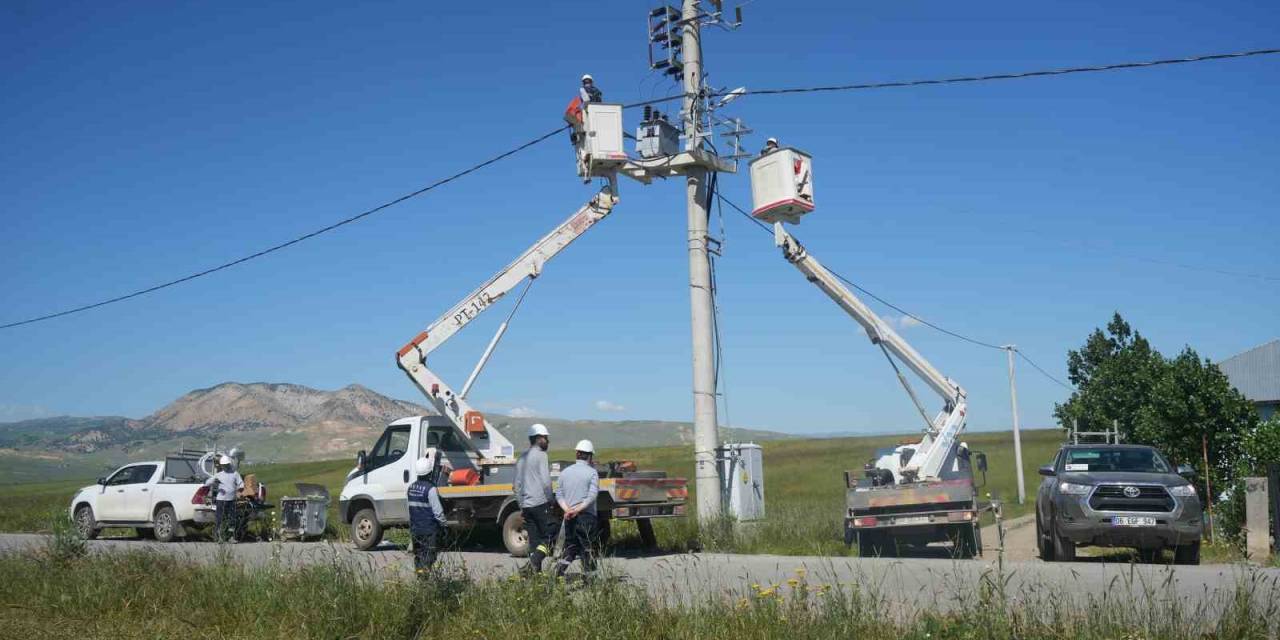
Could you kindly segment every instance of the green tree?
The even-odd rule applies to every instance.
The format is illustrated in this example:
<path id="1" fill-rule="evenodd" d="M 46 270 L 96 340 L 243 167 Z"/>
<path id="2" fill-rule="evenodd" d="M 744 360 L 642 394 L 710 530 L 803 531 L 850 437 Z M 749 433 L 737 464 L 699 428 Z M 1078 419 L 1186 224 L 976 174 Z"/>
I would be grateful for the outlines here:
<path id="1" fill-rule="evenodd" d="M 1106 331 L 1095 329 L 1081 349 L 1068 351 L 1068 377 L 1077 389 L 1065 403 L 1055 405 L 1055 416 L 1064 428 L 1070 429 L 1074 423 L 1083 431 L 1101 431 L 1118 424 L 1121 434 L 1127 439 L 1132 439 L 1139 413 L 1159 378 L 1164 367 L 1164 359 L 1141 334 L 1133 330 L 1117 312 L 1106 327 Z"/>

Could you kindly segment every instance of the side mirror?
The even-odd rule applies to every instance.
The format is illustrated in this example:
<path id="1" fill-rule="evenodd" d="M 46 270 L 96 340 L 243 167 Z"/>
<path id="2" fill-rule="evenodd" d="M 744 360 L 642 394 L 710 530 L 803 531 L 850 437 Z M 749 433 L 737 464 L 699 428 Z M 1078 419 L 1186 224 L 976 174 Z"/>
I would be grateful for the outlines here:
<path id="1" fill-rule="evenodd" d="M 1182 464 L 1177 466 L 1177 475 L 1190 479 L 1196 476 L 1196 470 L 1190 465 L 1186 464 Z"/>
<path id="2" fill-rule="evenodd" d="M 1056 475 L 1056 474 L 1052 465 L 1044 465 L 1038 468 L 1039 475 L 1048 477 L 1052 477 Z"/>
<path id="3" fill-rule="evenodd" d="M 108 480 L 104 477 L 99 477 L 96 482 L 96 484 L 105 486 Z"/>
<path id="4" fill-rule="evenodd" d="M 360 450 L 357 454 L 357 462 L 356 462 L 358 470 L 362 473 L 364 473 L 366 469 L 367 465 L 367 452 L 364 450 Z"/>
<path id="5" fill-rule="evenodd" d="M 983 452 L 975 452 L 976 463 L 977 469 L 981 472 L 985 473 L 988 469 L 988 464 L 986 454 Z"/>

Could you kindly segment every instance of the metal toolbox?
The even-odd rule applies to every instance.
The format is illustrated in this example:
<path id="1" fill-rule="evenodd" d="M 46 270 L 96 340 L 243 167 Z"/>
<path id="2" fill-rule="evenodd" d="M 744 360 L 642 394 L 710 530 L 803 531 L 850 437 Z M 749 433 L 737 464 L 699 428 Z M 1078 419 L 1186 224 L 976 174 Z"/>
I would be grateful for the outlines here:
<path id="1" fill-rule="evenodd" d="M 280 500 L 281 537 L 287 539 L 300 539 L 313 538 L 322 536 L 326 528 L 330 496 L 327 488 L 319 484 L 297 483 L 295 486 L 299 495 L 295 497 L 285 497 Z"/>

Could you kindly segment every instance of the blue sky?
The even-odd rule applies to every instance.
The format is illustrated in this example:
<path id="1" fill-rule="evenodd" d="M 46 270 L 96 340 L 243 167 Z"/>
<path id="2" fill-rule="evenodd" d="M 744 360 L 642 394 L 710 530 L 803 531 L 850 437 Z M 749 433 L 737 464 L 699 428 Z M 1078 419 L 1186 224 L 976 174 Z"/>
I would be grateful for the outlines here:
<path id="1" fill-rule="evenodd" d="M 0 324 L 128 292 L 269 246 L 403 194 L 554 127 L 582 72 L 593 73 L 609 100 L 628 101 L 670 94 L 675 85 L 647 72 L 643 3 L 277 3 L 271 4 L 7 2 L 0 9 L 0 193 Z M 1277 150 L 1280 56 L 1023 81 L 850 93 L 746 97 L 732 109 L 757 131 L 749 146 L 772 134 L 814 155 L 818 210 L 794 231 L 825 263 L 898 305 L 961 333 L 997 343 L 1015 342 L 1056 376 L 1065 377 L 1064 354 L 1118 310 L 1168 354 L 1190 345 L 1215 361 L 1280 335 Z M 394 350 L 588 198 L 593 188 L 575 179 L 569 143 L 559 136 L 508 161 L 328 235 L 193 283 L 90 312 L 0 332 L 0 409 L 10 418 L 46 413 L 144 415 L 190 389 L 228 381 L 287 381 L 328 389 L 356 382 L 407 400 L 417 393 L 393 363 Z M 713 85 L 763 88 L 896 80 L 1104 63 L 1276 46 L 1278 9 L 1264 3 L 789 3 L 761 0 L 747 7 L 747 24 L 736 33 L 708 32 L 704 46 Z M 614 215 L 547 267 L 471 397 L 483 408 L 563 417 L 689 419 L 691 411 L 684 187 L 625 183 Z M 778 256 L 769 238 L 726 209 L 726 245 L 719 267 L 729 418 L 733 424 L 798 432 L 912 430 L 919 420 L 881 357 L 852 322 Z M 969 390 L 974 428 L 1008 427 L 1010 411 L 1004 355 L 909 325 L 901 330 L 926 357 Z M 510 301 L 439 350 L 434 365 L 460 385 Z M 1022 423 L 1044 427 L 1065 391 L 1019 364 Z M 721 191 L 744 207 L 750 200 L 747 179 L 724 175 Z M 1168 263 L 1268 275 L 1271 279 L 1223 275 Z"/>

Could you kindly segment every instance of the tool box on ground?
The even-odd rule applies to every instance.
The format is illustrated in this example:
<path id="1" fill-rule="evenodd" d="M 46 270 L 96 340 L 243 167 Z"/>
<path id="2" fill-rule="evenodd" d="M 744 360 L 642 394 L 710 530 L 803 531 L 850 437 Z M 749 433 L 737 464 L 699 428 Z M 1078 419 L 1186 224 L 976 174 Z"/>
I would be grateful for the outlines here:
<path id="1" fill-rule="evenodd" d="M 327 512 L 330 501 L 329 491 L 323 485 L 308 483 L 295 483 L 298 496 L 281 498 L 281 518 L 280 533 L 282 538 L 301 540 L 323 536 L 327 525 Z"/>

